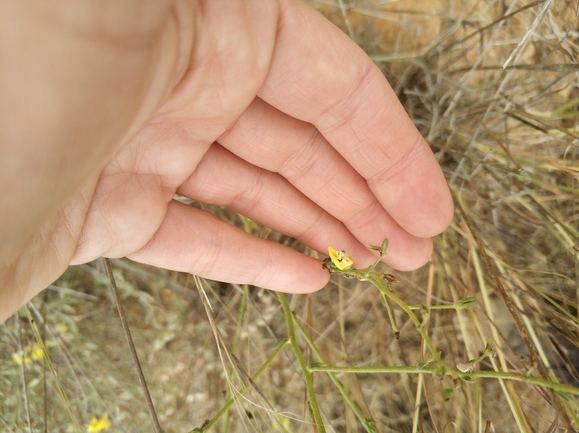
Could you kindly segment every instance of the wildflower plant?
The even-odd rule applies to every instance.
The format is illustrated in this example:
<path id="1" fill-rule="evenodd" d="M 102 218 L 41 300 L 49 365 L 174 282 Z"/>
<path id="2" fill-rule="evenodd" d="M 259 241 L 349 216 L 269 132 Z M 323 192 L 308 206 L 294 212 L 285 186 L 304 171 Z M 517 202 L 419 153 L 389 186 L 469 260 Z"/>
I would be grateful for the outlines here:
<path id="1" fill-rule="evenodd" d="M 323 267 L 333 274 L 370 283 L 378 289 L 383 304 L 386 308 L 396 339 L 401 338 L 388 302 L 394 302 L 406 313 L 422 338 L 429 352 L 424 362 L 414 366 L 382 366 L 370 367 L 348 366 L 332 366 L 327 363 L 324 356 L 291 309 L 285 295 L 277 293 L 286 321 L 288 338 L 280 341 L 275 352 L 251 379 L 251 383 L 257 380 L 283 348 L 287 346 L 291 348 L 303 375 L 307 393 L 307 405 L 311 420 L 319 433 L 326 431 L 314 385 L 314 374 L 326 373 L 367 432 L 372 433 L 377 432 L 376 421 L 364 415 L 363 411 L 350 395 L 335 374 L 389 374 L 412 373 L 438 376 L 445 385 L 442 390 L 442 399 L 449 400 L 454 392 L 456 379 L 462 379 L 466 382 L 473 382 L 476 377 L 503 377 L 497 372 L 490 373 L 475 371 L 476 365 L 486 358 L 494 355 L 492 339 L 488 341 L 485 349 L 481 355 L 466 362 L 457 361 L 454 366 L 447 366 L 442 362 L 441 352 L 437 350 L 426 331 L 426 325 L 432 310 L 462 310 L 477 306 L 476 298 L 468 297 L 450 304 L 426 306 L 422 305 L 409 305 L 393 292 L 393 286 L 398 280 L 395 276 L 375 270 L 387 254 L 388 241 L 386 238 L 380 246 L 371 246 L 372 250 L 378 253 L 376 261 L 366 268 L 358 269 L 345 251 L 328 247 L 328 256 L 323 263 Z M 191 431 L 191 433 L 200 433 L 208 431 L 232 406 L 239 397 L 233 396 L 217 415 L 202 426 Z M 532 380 L 536 383 L 545 386 L 553 386 L 549 382 L 506 373 L 504 377 L 524 381 Z M 308 363 L 304 354 L 304 350 L 298 342 L 302 339 L 318 360 Z M 246 386 L 236 392 L 242 394 L 251 387 Z M 416 309 L 420 311 L 421 320 L 415 313 Z M 274 428 L 279 429 L 280 423 L 276 422 Z M 203 289 L 203 299 L 207 299 Z M 198 286 L 203 283 L 198 279 Z"/>

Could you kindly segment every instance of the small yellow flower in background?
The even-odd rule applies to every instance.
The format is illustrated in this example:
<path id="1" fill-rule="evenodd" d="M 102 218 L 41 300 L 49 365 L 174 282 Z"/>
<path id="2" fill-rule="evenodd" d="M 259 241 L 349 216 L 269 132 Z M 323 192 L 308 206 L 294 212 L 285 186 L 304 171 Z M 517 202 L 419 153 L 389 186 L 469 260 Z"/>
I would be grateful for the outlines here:
<path id="1" fill-rule="evenodd" d="M 26 347 L 22 352 L 18 353 L 16 352 L 12 354 L 12 358 L 17 365 L 23 365 L 21 364 L 27 365 L 34 361 L 41 360 L 44 356 L 44 351 L 41 345 L 36 342 L 34 345 Z"/>
<path id="2" fill-rule="evenodd" d="M 68 331 L 69 330 L 67 325 L 63 322 L 61 322 L 55 326 L 55 330 L 59 333 L 62 334 L 66 334 Z"/>
<path id="3" fill-rule="evenodd" d="M 97 433 L 105 431 L 109 429 L 111 425 L 108 419 L 108 414 L 105 412 L 103 412 L 100 419 L 98 419 L 95 417 L 92 418 L 87 428 L 87 433 Z"/>
<path id="4" fill-rule="evenodd" d="M 44 355 L 44 351 L 42 347 L 38 344 L 34 344 L 30 349 L 30 358 L 34 361 L 42 359 Z"/>
<path id="5" fill-rule="evenodd" d="M 338 269 L 343 270 L 347 270 L 353 267 L 353 262 L 351 258 L 343 251 L 338 251 L 331 247 L 328 247 L 329 256 L 332 262 Z"/>
<path id="6" fill-rule="evenodd" d="M 19 353 L 14 352 L 12 355 L 12 357 L 14 361 L 17 365 L 20 365 L 24 363 L 24 365 L 27 365 L 30 361 L 30 359 L 24 356 Z"/>

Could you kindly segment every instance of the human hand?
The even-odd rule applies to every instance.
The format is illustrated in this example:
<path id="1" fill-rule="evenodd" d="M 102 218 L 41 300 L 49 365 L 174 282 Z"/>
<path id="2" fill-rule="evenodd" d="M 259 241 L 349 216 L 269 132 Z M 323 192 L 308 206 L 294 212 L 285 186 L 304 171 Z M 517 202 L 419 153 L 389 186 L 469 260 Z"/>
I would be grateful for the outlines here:
<path id="1" fill-rule="evenodd" d="M 252 237 L 208 213 L 172 200 L 175 194 L 229 208 L 299 240 L 324 254 L 328 245 L 347 251 L 359 268 L 374 261 L 368 246 L 390 239 L 386 263 L 405 271 L 426 263 L 432 251 L 431 237 L 443 231 L 452 219 L 452 201 L 443 176 L 434 156 L 403 110 L 380 71 L 362 51 L 340 31 L 300 0 L 194 3 L 112 2 L 53 2 L 47 6 L 5 1 L 0 6 L 0 64 L 9 66 L 0 69 L 0 135 L 0 189 L 5 205 L 0 213 L 0 323 L 62 273 L 69 264 L 83 263 L 99 257 L 121 257 L 222 281 L 244 283 L 293 293 L 314 291 L 324 286 L 329 277 L 319 261 L 276 243 Z"/>

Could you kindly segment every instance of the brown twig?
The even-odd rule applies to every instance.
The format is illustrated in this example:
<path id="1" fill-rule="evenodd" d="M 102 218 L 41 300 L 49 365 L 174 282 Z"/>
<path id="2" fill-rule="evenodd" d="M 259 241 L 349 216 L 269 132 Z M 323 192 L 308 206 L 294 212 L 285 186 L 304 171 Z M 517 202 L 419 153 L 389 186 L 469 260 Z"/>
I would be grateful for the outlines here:
<path id="1" fill-rule="evenodd" d="M 162 433 L 162 429 L 159 422 L 154 406 L 145 378 L 132 337 L 121 300 L 118 291 L 115 279 L 114 278 L 111 265 L 108 258 L 103 258 L 106 271 L 111 284 L 111 291 L 121 322 L 126 339 L 137 371 L 138 377 L 144 393 L 147 405 L 156 433 Z"/>

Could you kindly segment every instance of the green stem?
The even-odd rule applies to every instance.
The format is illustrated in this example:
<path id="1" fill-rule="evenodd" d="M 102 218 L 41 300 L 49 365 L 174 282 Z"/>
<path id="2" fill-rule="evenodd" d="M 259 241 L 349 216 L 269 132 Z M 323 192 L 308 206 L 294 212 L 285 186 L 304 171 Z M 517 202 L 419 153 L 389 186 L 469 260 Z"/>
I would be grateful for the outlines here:
<path id="1" fill-rule="evenodd" d="M 374 421 L 365 417 L 361 410 L 348 394 L 340 380 L 332 372 L 328 372 L 328 375 L 336 387 L 341 393 L 343 398 L 366 429 L 369 432 L 377 432 L 373 424 Z M 298 321 L 294 321 L 296 326 L 312 351 L 316 356 L 321 364 L 326 364 L 325 360 L 322 354 L 308 334 Z M 312 366 L 308 366 L 309 371 L 315 371 Z"/>
<path id="2" fill-rule="evenodd" d="M 348 277 L 355 277 L 363 281 L 367 280 L 380 290 L 381 293 L 395 302 L 403 309 L 410 318 L 423 339 L 431 354 L 430 358 L 434 361 L 442 372 L 446 369 L 440 358 L 440 353 L 435 348 L 423 327 L 423 323 L 421 323 L 413 312 L 411 307 L 395 294 L 391 289 L 392 284 L 385 280 L 386 275 L 384 274 L 373 272 L 373 270 L 382 260 L 386 255 L 388 240 L 384 239 L 381 247 L 372 246 L 371 249 L 380 253 L 375 262 L 365 269 L 357 269 L 351 266 L 346 269 L 340 269 L 339 264 L 332 261 L 333 258 L 326 259 L 325 264 L 326 268 L 332 273 L 342 274 Z"/>
<path id="3" fill-rule="evenodd" d="M 289 339 L 294 353 L 303 373 L 309 403 L 314 421 L 318 429 L 318 433 L 325 433 L 325 428 L 319 407 L 317 401 L 314 385 L 313 378 L 306 361 L 299 346 L 295 333 L 294 326 L 295 321 L 293 312 L 291 310 L 283 293 L 278 292 L 277 295 L 282 307 L 286 321 Z"/>
<path id="4" fill-rule="evenodd" d="M 528 383 L 551 389 L 558 392 L 579 395 L 579 388 L 550 381 L 532 376 L 528 376 L 523 374 L 498 371 L 476 371 L 464 373 L 454 369 L 445 371 L 442 374 L 447 376 L 458 377 L 466 381 L 470 381 L 479 378 L 489 378 L 509 380 Z M 312 365 L 308 367 L 311 372 L 344 373 L 361 374 L 408 373 L 438 375 L 442 373 L 436 368 L 417 366 L 379 366 L 357 367 L 348 367 L 321 365 Z"/>
<path id="5" fill-rule="evenodd" d="M 243 284 L 243 292 L 240 305 L 237 316 L 237 323 L 235 333 L 233 339 L 231 352 L 234 354 L 236 353 L 240 339 L 242 328 L 243 319 L 246 311 L 247 302 L 249 289 L 247 284 Z M 223 431 L 228 432 L 229 430 L 230 418 L 231 414 L 228 411 L 227 414 Z M 231 398 L 232 392 L 230 388 L 228 388 L 227 393 L 227 398 Z M 228 369 L 228 375 L 231 375 L 233 368 L 231 365 Z"/>
<path id="6" fill-rule="evenodd" d="M 461 309 L 470 308 L 476 305 L 477 303 L 475 299 L 471 297 L 463 299 L 451 304 L 446 304 L 433 305 L 427 306 L 428 310 L 456 310 Z M 413 310 L 420 310 L 426 307 L 422 304 L 416 304 L 414 305 L 409 305 L 409 308 Z"/>
<path id="7" fill-rule="evenodd" d="M 246 233 L 251 234 L 252 234 L 251 219 L 239 213 L 237 214 L 241 221 L 242 221 L 243 227 Z"/>
<path id="8" fill-rule="evenodd" d="M 397 340 L 400 338 L 400 332 L 397 327 L 392 311 L 389 304 L 388 299 L 384 293 L 381 293 L 382 304 L 385 306 L 389 319 L 392 329 L 394 335 Z"/>
<path id="9" fill-rule="evenodd" d="M 237 316 L 237 324 L 232 344 L 232 353 L 236 353 L 239 342 L 242 329 L 243 319 L 246 311 L 247 305 L 247 301 L 249 294 L 249 287 L 246 283 L 243 286 L 243 292 L 240 305 Z"/>
<path id="10" fill-rule="evenodd" d="M 237 398 L 232 396 L 217 414 L 201 428 L 194 429 L 189 433 L 202 433 L 207 431 L 216 424 L 219 419 L 231 409 Z M 270 365 L 285 346 L 289 343 L 289 339 L 283 339 L 276 344 L 273 351 L 255 374 L 251 377 L 253 381 L 257 380 Z M 242 394 L 251 387 L 248 385 L 244 385 L 239 394 Z"/>
<path id="11" fill-rule="evenodd" d="M 36 322 L 33 318 L 30 308 L 26 304 L 26 310 L 28 317 L 36 342 L 42 350 L 44 359 L 48 366 L 54 378 L 58 394 L 62 401 L 66 409 L 76 431 L 80 433 L 82 430 L 78 421 L 72 410 L 71 405 L 54 366 L 51 359 L 48 354 L 47 349 L 42 339 L 39 331 L 37 327 Z"/>
<path id="12" fill-rule="evenodd" d="M 440 359 L 440 353 L 435 348 L 429 337 L 423 327 L 422 324 L 409 306 L 390 289 L 387 284 L 378 274 L 373 273 L 368 276 L 368 280 L 375 286 L 386 296 L 399 305 L 406 313 L 414 324 L 417 330 L 420 334 L 431 353 L 432 358 L 440 368 L 446 368 Z"/>

